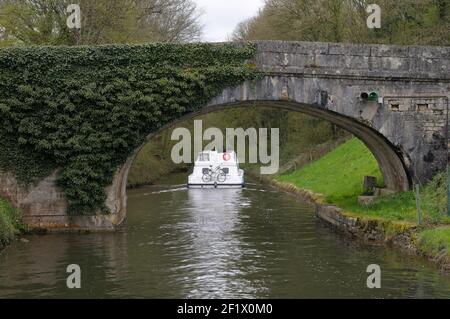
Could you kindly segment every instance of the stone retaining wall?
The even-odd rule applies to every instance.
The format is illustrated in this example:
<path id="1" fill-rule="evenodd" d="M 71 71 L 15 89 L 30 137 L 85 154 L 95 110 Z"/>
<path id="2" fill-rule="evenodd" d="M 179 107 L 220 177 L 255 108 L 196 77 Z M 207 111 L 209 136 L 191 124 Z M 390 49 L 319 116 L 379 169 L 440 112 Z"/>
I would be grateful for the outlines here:
<path id="1" fill-rule="evenodd" d="M 413 223 L 390 221 L 367 217 L 352 216 L 338 207 L 333 205 L 325 204 L 321 196 L 310 191 L 298 188 L 291 184 L 281 182 L 266 178 L 262 181 L 269 184 L 276 188 L 290 193 L 304 201 L 308 201 L 315 206 L 315 213 L 318 218 L 334 229 L 342 233 L 352 239 L 361 240 L 366 243 L 380 245 L 387 245 L 401 250 L 407 253 L 426 258 L 437 264 L 440 269 L 445 272 L 450 272 L 450 262 L 444 258 L 426 253 L 419 248 L 416 243 L 417 231 L 417 226 Z"/>

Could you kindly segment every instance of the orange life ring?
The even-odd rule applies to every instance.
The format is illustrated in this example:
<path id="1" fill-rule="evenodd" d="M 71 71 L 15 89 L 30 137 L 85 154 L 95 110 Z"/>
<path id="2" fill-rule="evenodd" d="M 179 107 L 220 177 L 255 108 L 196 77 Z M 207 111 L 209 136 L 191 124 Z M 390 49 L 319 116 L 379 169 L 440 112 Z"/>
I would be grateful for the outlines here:
<path id="1" fill-rule="evenodd" d="M 223 155 L 223 159 L 224 161 L 228 161 L 232 158 L 231 157 L 229 153 L 224 153 Z"/>

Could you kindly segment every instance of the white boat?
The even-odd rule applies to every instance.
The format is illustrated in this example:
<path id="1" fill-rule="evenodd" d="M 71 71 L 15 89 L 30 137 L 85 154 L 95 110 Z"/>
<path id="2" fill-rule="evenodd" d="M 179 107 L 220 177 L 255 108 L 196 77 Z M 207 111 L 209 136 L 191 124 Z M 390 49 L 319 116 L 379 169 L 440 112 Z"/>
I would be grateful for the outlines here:
<path id="1" fill-rule="evenodd" d="M 239 168 L 239 164 L 237 154 L 233 151 L 223 153 L 219 153 L 216 151 L 204 151 L 199 153 L 195 162 L 192 174 L 189 175 L 188 180 L 188 188 L 195 188 L 211 187 L 220 188 L 233 188 L 238 187 L 242 188 L 244 185 L 244 171 Z"/>

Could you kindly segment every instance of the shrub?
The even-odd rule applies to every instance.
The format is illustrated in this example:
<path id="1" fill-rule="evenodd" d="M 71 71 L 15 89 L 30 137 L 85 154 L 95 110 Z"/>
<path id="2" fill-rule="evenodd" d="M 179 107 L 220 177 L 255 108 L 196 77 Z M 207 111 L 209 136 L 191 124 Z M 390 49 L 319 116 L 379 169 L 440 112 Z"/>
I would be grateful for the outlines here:
<path id="1" fill-rule="evenodd" d="M 107 213 L 105 187 L 111 183 L 115 171 L 123 164 L 134 149 L 144 142 L 145 136 L 167 123 L 201 107 L 225 88 L 257 77 L 259 73 L 247 60 L 254 56 L 255 48 L 252 44 L 238 46 L 227 44 L 168 44 L 157 43 L 137 46 L 117 45 L 90 47 L 37 47 L 0 49 L 0 169 L 13 172 L 23 183 L 30 183 L 60 168 L 58 184 L 64 191 L 69 204 L 69 212 L 73 214 L 88 214 L 100 211 Z"/>

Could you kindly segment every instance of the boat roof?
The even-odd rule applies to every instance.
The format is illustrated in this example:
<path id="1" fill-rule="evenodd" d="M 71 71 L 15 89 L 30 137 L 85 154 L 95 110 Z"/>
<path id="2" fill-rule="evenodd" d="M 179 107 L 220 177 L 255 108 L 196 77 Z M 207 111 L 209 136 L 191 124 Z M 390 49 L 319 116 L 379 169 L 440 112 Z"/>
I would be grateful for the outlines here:
<path id="1" fill-rule="evenodd" d="M 205 150 L 200 152 L 197 154 L 204 153 L 213 153 L 222 154 L 227 153 L 232 154 L 230 153 L 235 153 L 235 151 L 233 150 L 228 150 L 224 152 L 218 152 L 215 150 Z"/>
<path id="2" fill-rule="evenodd" d="M 238 162 L 237 155 L 234 151 L 218 152 L 214 150 L 204 150 L 206 151 L 199 152 L 197 156 L 196 162 L 207 163 L 236 163 Z M 225 154 L 230 154 L 229 159 L 225 160 Z M 209 155 L 204 157 L 202 155 Z"/>

